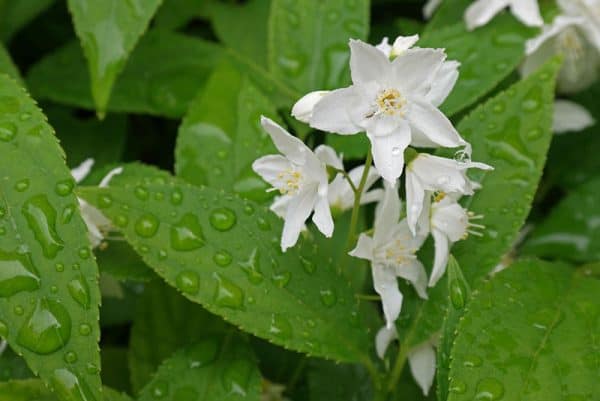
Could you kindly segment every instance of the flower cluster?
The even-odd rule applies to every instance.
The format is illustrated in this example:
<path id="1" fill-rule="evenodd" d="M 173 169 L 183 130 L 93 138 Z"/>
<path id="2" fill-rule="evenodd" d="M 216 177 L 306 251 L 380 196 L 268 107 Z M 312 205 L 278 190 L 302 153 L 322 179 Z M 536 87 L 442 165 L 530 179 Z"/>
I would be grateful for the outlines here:
<path id="1" fill-rule="evenodd" d="M 386 341 L 377 340 L 381 356 L 385 350 L 381 345 L 394 336 L 394 323 L 400 314 L 403 296 L 396 280 L 401 277 L 411 283 L 420 297 L 427 298 L 427 286 L 435 286 L 444 273 L 452 244 L 472 234 L 481 235 L 477 230 L 484 227 L 472 221 L 480 217 L 469 212 L 457 202 L 464 195 L 472 195 L 479 185 L 467 178 L 467 170 L 472 168 L 490 170 L 491 166 L 470 161 L 471 147 L 459 134 L 451 122 L 438 108 L 450 93 L 457 81 L 459 62 L 447 61 L 444 49 L 414 48 L 419 36 L 398 37 L 391 46 L 386 39 L 376 47 L 358 40 L 350 40 L 352 85 L 342 89 L 312 92 L 300 99 L 292 109 L 292 116 L 318 130 L 341 135 L 365 134 L 372 145 L 366 164 L 346 173 L 341 159 L 332 148 L 322 144 L 313 151 L 302 142 L 270 119 L 263 117 L 261 122 L 281 154 L 264 156 L 254 162 L 253 169 L 280 194 L 271 209 L 285 220 L 280 246 L 284 251 L 295 244 L 310 214 L 317 228 L 328 237 L 332 235 L 334 227 L 331 209 L 345 210 L 353 207 L 355 196 L 360 196 L 360 203 L 378 201 L 372 235 L 362 233 L 350 255 L 371 261 L 374 288 L 381 298 L 386 325 L 380 337 L 387 337 Z M 436 249 L 430 276 L 416 254 L 430 233 L 433 237 Z M 438 148 L 457 148 L 457 157 L 450 159 L 416 151 L 417 147 Z M 397 185 L 404 171 L 406 206 L 402 207 Z M 385 188 L 366 192 L 380 176 Z M 338 172 L 333 181 L 329 182 L 328 169 Z"/>

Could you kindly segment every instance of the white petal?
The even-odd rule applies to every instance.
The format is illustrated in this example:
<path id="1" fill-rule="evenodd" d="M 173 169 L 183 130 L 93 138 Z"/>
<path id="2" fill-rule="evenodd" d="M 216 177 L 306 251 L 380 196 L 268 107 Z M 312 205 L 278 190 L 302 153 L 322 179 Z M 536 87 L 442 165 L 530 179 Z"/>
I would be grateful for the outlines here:
<path id="1" fill-rule="evenodd" d="M 387 76 L 390 70 L 390 63 L 388 58 L 379 50 L 373 46 L 358 40 L 350 40 L 349 46 L 351 51 L 350 64 L 352 79 L 354 84 L 380 80 L 383 76 Z"/>
<path id="2" fill-rule="evenodd" d="M 388 58 L 390 57 L 392 49 L 392 47 L 389 43 L 389 39 L 388 37 L 384 37 L 381 42 L 377 45 L 374 47 L 381 52 Z"/>
<path id="3" fill-rule="evenodd" d="M 397 130 L 388 135 L 382 136 L 377 136 L 367 132 L 368 137 L 371 141 L 374 163 L 382 178 L 394 186 L 397 180 L 402 174 L 404 163 L 404 152 L 411 141 L 411 134 L 409 126 L 405 120 L 401 120 Z"/>
<path id="4" fill-rule="evenodd" d="M 390 84 L 398 88 L 405 96 L 411 94 L 425 95 L 429 90 L 434 80 L 446 57 L 444 51 L 440 49 L 422 48 L 415 48 L 407 50 L 400 56 L 393 60 L 392 64 L 393 68 L 393 73 Z"/>
<path id="5" fill-rule="evenodd" d="M 398 276 L 407 280 L 411 283 L 417 292 L 419 296 L 423 299 L 428 299 L 427 292 L 427 286 L 428 280 L 426 271 L 423 265 L 419 260 L 415 260 L 414 262 L 401 265 L 396 268 L 396 272 Z"/>
<path id="6" fill-rule="evenodd" d="M 113 177 L 120 174 L 123 172 L 123 167 L 116 167 L 108 172 L 104 178 L 103 178 L 99 184 L 99 187 L 102 188 L 108 187 L 108 186 Z"/>
<path id="7" fill-rule="evenodd" d="M 430 19 L 439 6 L 441 4 L 442 0 L 428 0 L 424 7 L 423 8 L 423 14 L 425 18 L 426 19 Z"/>
<path id="8" fill-rule="evenodd" d="M 285 195 L 281 196 L 277 196 L 274 200 L 269 209 L 274 212 L 279 218 L 284 218 L 287 212 L 288 206 L 293 197 L 289 195 Z"/>
<path id="9" fill-rule="evenodd" d="M 417 222 L 422 213 L 425 196 L 425 191 L 418 177 L 413 172 L 410 166 L 407 170 L 405 179 L 406 181 L 406 199 L 407 219 L 408 225 L 413 235 L 415 235 Z"/>
<path id="10" fill-rule="evenodd" d="M 419 34 L 409 36 L 398 36 L 395 40 L 392 46 L 390 56 L 398 56 L 402 54 L 407 50 L 413 47 L 415 43 L 419 41 Z"/>
<path id="11" fill-rule="evenodd" d="M 283 156 L 279 155 L 267 155 L 255 160 L 252 165 L 252 169 L 268 183 L 275 187 L 280 180 L 280 173 L 286 171 L 293 169 L 293 164 Z"/>
<path id="12" fill-rule="evenodd" d="M 363 194 L 360 201 L 360 204 L 363 205 L 373 202 L 377 202 L 381 200 L 383 197 L 384 192 L 382 189 L 378 188 L 368 192 L 364 193 Z"/>
<path id="13" fill-rule="evenodd" d="M 315 105 L 310 123 L 310 127 L 325 131 L 345 135 L 351 135 L 363 131 L 362 127 L 358 125 L 355 121 L 361 121 L 368 113 L 368 100 L 364 95 L 363 91 L 355 86 L 334 90 Z M 375 97 L 375 91 L 372 96 Z"/>
<path id="14" fill-rule="evenodd" d="M 301 140 L 293 136 L 277 123 L 267 117 L 261 116 L 261 123 L 266 132 L 269 134 L 276 148 L 292 162 L 299 165 L 303 165 L 310 150 Z"/>
<path id="15" fill-rule="evenodd" d="M 426 102 L 417 100 L 413 100 L 410 105 L 410 110 L 408 117 L 410 124 L 418 129 L 428 138 L 433 142 L 444 147 L 458 147 L 467 144 L 460 136 L 448 118 L 439 110 Z"/>
<path id="16" fill-rule="evenodd" d="M 426 98 L 432 105 L 438 107 L 444 102 L 454 87 L 458 79 L 459 75 L 458 67 L 460 67 L 460 63 L 456 61 L 448 61 L 443 63 L 437 74 L 429 92 L 427 93 Z"/>
<path id="17" fill-rule="evenodd" d="M 434 239 L 435 248 L 434 265 L 431 274 L 429 282 L 429 287 L 434 287 L 445 272 L 449 256 L 449 241 L 447 237 L 440 231 L 434 228 L 432 231 L 432 235 Z"/>
<path id="18" fill-rule="evenodd" d="M 512 0 L 510 6 L 512 12 L 515 17 L 526 25 L 531 26 L 540 27 L 544 24 L 537 1 L 539 0 Z"/>
<path id="19" fill-rule="evenodd" d="M 428 341 L 410 350 L 408 357 L 409 364 L 411 372 L 415 380 L 422 390 L 424 395 L 427 396 L 434 380 L 436 368 L 436 354 L 432 345 Z"/>
<path id="20" fill-rule="evenodd" d="M 573 132 L 580 131 L 595 124 L 595 120 L 594 119 L 587 109 L 580 105 L 571 101 L 563 100 L 556 100 L 554 106 L 553 132 L 558 133 Z"/>
<path id="21" fill-rule="evenodd" d="M 71 174 L 77 183 L 81 182 L 89 173 L 94 163 L 94 159 L 93 158 L 89 158 L 85 160 L 80 164 L 80 165 L 72 169 L 71 170 Z"/>
<path id="22" fill-rule="evenodd" d="M 353 250 L 349 252 L 349 255 L 357 258 L 369 260 L 373 260 L 373 252 L 374 246 L 373 239 L 365 234 L 361 233 L 358 239 L 357 245 Z"/>
<path id="23" fill-rule="evenodd" d="M 498 13 L 509 4 L 509 0 L 477 0 L 468 7 L 465 13 L 465 21 L 468 29 L 472 30 L 478 27 L 485 25 Z"/>
<path id="24" fill-rule="evenodd" d="M 383 359 L 389 345 L 392 341 L 397 339 L 398 335 L 395 327 L 393 326 L 389 328 L 384 325 L 378 332 L 375 339 L 376 345 L 376 352 L 380 359 Z"/>
<path id="25" fill-rule="evenodd" d="M 290 247 L 295 245 L 306 220 L 308 218 L 314 207 L 317 196 L 316 190 L 311 190 L 310 188 L 302 191 L 290 201 L 285 218 L 281 241 L 281 247 L 284 252 Z"/>
<path id="26" fill-rule="evenodd" d="M 526 44 L 526 54 L 530 55 L 539 49 L 544 44 L 555 37 L 569 27 L 575 25 L 580 25 L 585 21 L 581 18 L 559 15 L 554 20 L 551 25 L 544 26 L 541 34 L 534 38 L 527 41 Z"/>
<path id="27" fill-rule="evenodd" d="M 326 95 L 330 93 L 330 91 L 319 91 L 311 92 L 304 96 L 296 102 L 291 111 L 291 115 L 301 122 L 309 123 L 312 116 L 315 105 Z"/>
<path id="28" fill-rule="evenodd" d="M 375 244 L 380 245 L 387 243 L 393 235 L 399 221 L 401 210 L 401 203 L 397 188 L 387 183 L 384 183 L 385 189 L 384 196 L 381 202 L 377 206 L 375 215 L 374 232 L 374 238 Z"/>
<path id="29" fill-rule="evenodd" d="M 375 290 L 381 297 L 382 304 L 387 327 L 391 328 L 398 317 L 400 313 L 402 304 L 403 297 L 398 287 L 396 276 L 394 270 L 381 265 L 374 264 L 372 267 L 373 282 Z"/>
<path id="30" fill-rule="evenodd" d="M 321 162 L 325 164 L 333 167 L 339 170 L 344 170 L 342 159 L 338 155 L 334 149 L 329 146 L 325 145 L 319 145 L 314 152 L 316 156 Z"/>
<path id="31" fill-rule="evenodd" d="M 332 236 L 334 228 L 334 224 L 330 209 L 328 200 L 327 196 L 319 196 L 316 202 L 312 219 L 319 231 L 329 238 Z"/>

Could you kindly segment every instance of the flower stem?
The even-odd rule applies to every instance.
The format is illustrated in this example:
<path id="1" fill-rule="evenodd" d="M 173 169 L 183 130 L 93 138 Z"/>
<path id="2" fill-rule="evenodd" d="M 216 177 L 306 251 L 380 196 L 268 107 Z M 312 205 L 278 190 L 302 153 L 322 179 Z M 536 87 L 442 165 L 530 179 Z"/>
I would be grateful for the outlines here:
<path id="1" fill-rule="evenodd" d="M 370 147 L 369 149 L 365 165 L 361 179 L 354 198 L 354 203 L 351 218 L 346 247 L 346 251 L 350 251 L 356 239 L 356 229 L 358 221 L 359 212 L 360 206 L 360 201 L 367 181 L 368 175 L 373 159 L 372 153 Z"/>
<path id="2" fill-rule="evenodd" d="M 358 190 L 354 183 L 347 172 L 343 170 L 338 169 L 334 169 L 335 172 L 343 175 L 343 176 L 346 180 L 350 186 L 355 196 L 358 191 Z"/>
<path id="3" fill-rule="evenodd" d="M 400 344 L 400 346 L 397 358 L 396 358 L 394 366 L 389 376 L 389 380 L 387 386 L 387 392 L 392 393 L 395 388 L 404 368 L 408 355 L 408 348 L 405 344 Z"/>

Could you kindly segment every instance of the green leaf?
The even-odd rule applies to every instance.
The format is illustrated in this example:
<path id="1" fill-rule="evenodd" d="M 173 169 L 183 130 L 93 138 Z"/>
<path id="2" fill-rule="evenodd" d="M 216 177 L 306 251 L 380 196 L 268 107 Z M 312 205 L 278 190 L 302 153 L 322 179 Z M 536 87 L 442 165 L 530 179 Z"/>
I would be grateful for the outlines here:
<path id="1" fill-rule="evenodd" d="M 365 158 L 370 148 L 370 144 L 367 136 L 362 134 L 350 135 L 327 134 L 325 137 L 326 144 L 334 148 L 339 153 L 343 154 L 344 158 L 352 160 Z"/>
<path id="2" fill-rule="evenodd" d="M 101 114 L 105 112 L 115 80 L 123 69 L 131 52 L 144 32 L 162 0 L 147 0 L 143 1 L 133 0 L 105 0 L 99 1 L 77 0 L 68 0 L 69 9 L 72 15 L 75 28 L 88 63 L 91 80 L 91 91 L 97 111 Z"/>
<path id="3" fill-rule="evenodd" d="M 85 199 L 101 208 L 108 218 L 120 225 L 126 238 L 143 257 L 145 262 L 171 285 L 178 288 L 185 296 L 251 333 L 294 350 L 343 361 L 358 361 L 367 359 L 370 342 L 367 330 L 361 325 L 353 292 L 349 284 L 338 275 L 335 266 L 323 261 L 316 245 L 306 241 L 285 253 L 280 250 L 281 221 L 270 212 L 253 203 L 210 188 L 198 188 L 174 179 L 157 178 L 133 180 L 116 177 L 108 189 L 88 188 L 80 192 Z"/>
<path id="4" fill-rule="evenodd" d="M 541 257 L 558 258 L 575 262 L 591 262 L 600 260 L 600 204 L 597 199 L 600 192 L 600 177 L 585 184 L 574 190 L 553 209 L 548 217 L 539 225 L 534 230 L 529 237 L 522 250 L 523 254 L 534 255 Z"/>
<path id="5" fill-rule="evenodd" d="M 212 3 L 212 0 L 164 0 L 162 5 L 158 10 L 155 16 L 153 23 L 156 28 L 162 29 L 175 30 L 183 27 L 196 17 L 203 17 L 208 15 L 207 10 Z"/>
<path id="6" fill-rule="evenodd" d="M 319 89 L 330 89 L 345 86 L 349 81 L 349 57 L 348 40 L 352 38 L 365 40 L 368 34 L 369 22 L 369 0 L 333 0 L 324 2 L 309 0 L 272 0 L 269 28 L 268 59 L 271 72 L 283 81 L 288 82 L 302 94 Z"/>
<path id="7" fill-rule="evenodd" d="M 57 393 L 66 401 L 74 400 L 71 391 L 83 392 L 89 401 L 100 400 L 99 354 L 97 343 L 99 338 L 98 309 L 100 298 L 97 282 L 98 270 L 90 249 L 86 227 L 78 212 L 78 202 L 72 191 L 74 182 L 52 129 L 46 122 L 46 118 L 23 89 L 6 76 L 0 76 L 0 179 L 2 183 L 0 194 L 0 267 L 3 272 L 0 278 L 0 333 L 17 353 L 22 354 L 33 372 L 55 388 Z"/>
<path id="8" fill-rule="evenodd" d="M 131 331 L 129 348 L 129 366 L 131 374 L 131 382 L 134 393 L 138 393 L 150 380 L 162 361 L 168 357 L 181 347 L 195 343 L 205 336 L 213 334 L 223 334 L 228 326 L 221 319 L 209 313 L 202 307 L 189 301 L 165 284 L 159 281 L 154 281 L 146 286 L 144 293 L 137 304 L 135 318 Z"/>
<path id="9" fill-rule="evenodd" d="M 426 25 L 424 35 L 460 22 L 463 20 L 464 13 L 467 7 L 471 4 L 471 0 L 446 0 L 441 2 L 439 7 L 434 14 L 431 19 Z"/>
<path id="10" fill-rule="evenodd" d="M 259 176 L 254 173 L 251 166 L 254 161 L 265 154 L 277 153 L 270 138 L 262 128 L 260 122 L 261 114 L 275 119 L 277 114 L 275 107 L 250 81 L 247 76 L 243 75 L 227 61 L 215 70 L 205 88 L 192 103 L 179 129 L 175 159 L 175 170 L 178 176 L 193 184 L 199 185 L 203 184 L 216 188 L 238 193 L 243 197 L 257 201 L 271 200 L 272 194 L 266 193 L 267 185 Z"/>
<path id="11" fill-rule="evenodd" d="M 442 110 L 449 115 L 453 115 L 469 106 L 489 92 L 514 71 L 523 58 L 525 42 L 535 31 L 525 26 L 510 15 L 503 15 L 495 18 L 493 22 L 477 30 L 476 34 L 468 31 L 462 22 L 440 30 L 434 31 L 428 34 L 419 42 L 419 46 L 424 47 L 445 48 L 448 55 L 448 60 L 456 60 L 461 63 L 459 78 L 454 89 L 442 106 Z"/>
<path id="12" fill-rule="evenodd" d="M 108 241 L 106 247 L 102 246 L 95 251 L 97 262 L 101 272 L 108 274 L 116 279 L 124 281 L 147 282 L 156 277 L 152 270 L 143 262 L 138 254 L 132 249 L 130 245 L 123 241 Z"/>
<path id="13" fill-rule="evenodd" d="M 311 401 L 369 401 L 373 400 L 373 387 L 368 373 L 363 366 L 350 364 L 337 364 L 330 361 L 316 360 L 312 360 L 309 366 L 307 376 L 310 398 Z"/>
<path id="14" fill-rule="evenodd" d="M 33 379 L 26 380 L 12 381 L 4 383 L 0 383 L 0 401 L 58 401 L 60 400 L 54 392 L 52 392 L 45 387 L 41 380 Z M 104 387 L 103 392 L 103 401 L 132 401 L 126 394 L 121 394 L 107 387 Z M 82 400 L 84 398 L 77 398 L 78 400 Z"/>
<path id="15" fill-rule="evenodd" d="M 596 298 L 600 288 L 600 281 L 587 276 L 581 271 L 563 265 L 531 260 L 518 262 L 496 276 L 476 291 L 458 328 L 458 333 L 452 353 L 450 394 L 449 401 L 481 399 L 496 400 L 568 400 L 593 399 L 598 393 L 598 378 L 600 374 L 600 345 L 597 334 L 600 330 L 600 307 Z"/>
<path id="16" fill-rule="evenodd" d="M 142 113 L 178 118 L 185 113 L 191 101 L 203 86 L 212 69 L 223 53 L 220 47 L 212 43 L 180 34 L 162 31 L 152 31 L 146 34 L 132 53 L 127 64 L 115 85 L 107 110 L 119 112 Z M 73 106 L 93 109 L 94 103 L 89 92 L 90 82 L 83 55 L 77 44 L 73 42 L 44 58 L 30 70 L 27 81 L 36 99 L 47 99 Z"/>
<path id="17" fill-rule="evenodd" d="M 5 47 L 0 43 L 0 74 L 6 74 L 16 81 L 22 85 L 22 78 L 18 69 L 14 63 L 10 55 Z"/>
<path id="18" fill-rule="evenodd" d="M 9 346 L 2 353 L 0 359 L 0 381 L 4 381 L 33 378 L 33 374 L 22 357 L 18 356 Z"/>
<path id="19" fill-rule="evenodd" d="M 153 379 L 140 393 L 138 401 L 152 401 L 158 398 L 168 401 L 196 400 L 209 401 L 241 400 L 260 401 L 261 379 L 256 360 L 248 343 L 243 337 L 233 335 L 229 333 L 226 337 L 220 336 L 207 336 L 196 343 L 178 351 L 161 365 Z"/>
<path id="20" fill-rule="evenodd" d="M 30 22 L 53 4 L 55 0 L 4 0 L 0 2 L 0 41 L 7 44 L 15 33 Z"/>
<path id="21" fill-rule="evenodd" d="M 447 269 L 448 283 L 448 309 L 442 327 L 442 332 L 440 342 L 437 348 L 437 364 L 436 368 L 437 386 L 437 396 L 438 400 L 447 400 L 448 396 L 449 382 L 450 357 L 455 338 L 457 334 L 456 329 L 467 305 L 471 296 L 470 286 L 464 277 L 456 259 L 451 255 L 449 260 Z"/>

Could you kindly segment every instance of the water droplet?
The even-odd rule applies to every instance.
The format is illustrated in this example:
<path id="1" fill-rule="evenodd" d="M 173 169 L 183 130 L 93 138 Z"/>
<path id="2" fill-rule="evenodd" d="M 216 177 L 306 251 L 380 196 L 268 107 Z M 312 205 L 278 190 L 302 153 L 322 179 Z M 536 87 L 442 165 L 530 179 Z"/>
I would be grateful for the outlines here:
<path id="1" fill-rule="evenodd" d="M 224 250 L 220 250 L 215 253 L 213 257 L 213 261 L 219 266 L 224 267 L 230 265 L 232 261 L 232 255 L 228 252 Z"/>
<path id="2" fill-rule="evenodd" d="M 265 219 L 261 217 L 260 216 L 257 220 L 257 224 L 260 230 L 267 231 L 271 229 L 271 227 L 268 221 Z"/>
<path id="3" fill-rule="evenodd" d="M 200 248 L 204 245 L 204 238 L 201 226 L 196 216 L 192 213 L 188 213 L 182 217 L 180 221 L 172 226 L 170 232 L 170 239 L 172 248 L 178 251 L 191 251 Z"/>
<path id="4" fill-rule="evenodd" d="M 282 316 L 278 314 L 272 314 L 270 323 L 269 332 L 279 338 L 286 340 L 291 338 L 293 333 L 293 329 L 290 323 L 287 319 Z"/>
<path id="5" fill-rule="evenodd" d="M 489 401 L 501 399 L 504 394 L 504 388 L 501 382 L 494 378 L 489 377 L 483 379 L 478 382 L 477 387 L 475 399 L 479 401 Z"/>
<path id="6" fill-rule="evenodd" d="M 251 215 L 253 214 L 255 210 L 253 206 L 249 204 L 246 204 L 243 209 L 245 214 L 247 215 Z"/>
<path id="7" fill-rule="evenodd" d="M 24 112 L 19 116 L 19 120 L 24 122 L 30 120 L 32 116 L 32 114 L 28 112 Z"/>
<path id="8" fill-rule="evenodd" d="M 452 280 L 450 283 L 450 298 L 453 305 L 457 309 L 461 309 L 465 306 L 466 300 L 466 296 L 467 292 L 464 283 L 458 280 Z"/>
<path id="9" fill-rule="evenodd" d="M 479 356 L 470 354 L 472 355 L 468 355 L 464 358 L 463 365 L 466 367 L 472 368 L 474 367 L 478 367 L 482 365 L 482 360 Z"/>
<path id="10" fill-rule="evenodd" d="M 127 226 L 129 222 L 129 220 L 127 216 L 123 215 L 119 214 L 121 215 L 117 215 L 114 221 L 115 225 L 118 227 L 123 228 Z"/>
<path id="11" fill-rule="evenodd" d="M 300 260 L 303 268 L 305 272 L 309 274 L 313 274 L 316 270 L 316 265 L 311 261 L 303 257 L 300 257 Z"/>
<path id="12" fill-rule="evenodd" d="M 61 221 L 63 224 L 67 224 L 71 221 L 73 216 L 75 213 L 76 207 L 73 205 L 67 205 L 63 210 L 61 214 Z"/>
<path id="13" fill-rule="evenodd" d="M 53 285 L 50 287 L 50 291 L 53 293 L 57 293 L 58 291 L 58 287 L 54 285 Z"/>
<path id="14" fill-rule="evenodd" d="M 260 268 L 260 256 L 257 248 L 255 248 L 249 256 L 248 260 L 238 263 L 246 274 L 249 281 L 253 284 L 260 284 L 263 280 L 263 275 Z"/>
<path id="15" fill-rule="evenodd" d="M 0 251 L 0 296 L 5 297 L 9 297 L 21 291 L 34 291 L 40 287 L 40 279 L 39 274 L 33 265 L 29 254 L 7 253 Z"/>
<path id="16" fill-rule="evenodd" d="M 90 251 L 88 248 L 84 247 L 83 246 L 78 252 L 79 257 L 84 260 L 88 259 L 90 256 Z"/>
<path id="17" fill-rule="evenodd" d="M 213 362 L 216 358 L 219 350 L 219 345 L 215 338 L 209 338 L 201 341 L 188 349 L 186 355 L 189 360 L 189 366 L 191 369 L 198 368 L 205 366 Z"/>
<path id="18" fill-rule="evenodd" d="M 69 351 L 65 353 L 64 358 L 65 362 L 71 364 L 76 362 L 78 358 L 76 353 L 72 351 Z"/>
<path id="19" fill-rule="evenodd" d="M 28 179 L 23 179 L 17 182 L 16 181 L 15 187 L 14 187 L 16 191 L 21 192 L 22 192 L 26 191 L 29 187 L 30 183 Z"/>
<path id="20" fill-rule="evenodd" d="M 235 213 L 231 210 L 227 208 L 220 208 L 212 211 L 209 220 L 212 227 L 219 231 L 227 231 L 231 229 L 235 225 L 236 221 L 236 217 Z"/>
<path id="21" fill-rule="evenodd" d="M 158 201 L 162 201 L 164 198 L 164 194 L 161 192 L 156 192 L 154 195 L 154 199 Z"/>
<path id="22" fill-rule="evenodd" d="M 281 55 L 278 59 L 278 63 L 282 70 L 284 70 L 286 75 L 288 75 L 291 77 L 297 77 L 301 75 L 305 67 L 304 57 L 299 54 L 295 54 L 291 55 Z"/>
<path id="23" fill-rule="evenodd" d="M 170 200 L 173 205 L 179 205 L 181 204 L 183 200 L 183 196 L 182 192 L 178 189 L 176 189 L 171 193 Z"/>
<path id="24" fill-rule="evenodd" d="M 49 354 L 63 347 L 69 341 L 71 330 L 71 319 L 68 312 L 64 306 L 57 302 L 43 298 L 38 300 L 35 309 L 28 318 L 26 323 L 20 328 L 17 338 L 17 342 L 22 346 L 33 352 L 44 355 Z"/>
<path id="25" fill-rule="evenodd" d="M 87 373 L 92 375 L 96 374 L 100 371 L 98 367 L 94 364 L 93 363 L 89 363 L 86 365 L 86 369 Z"/>
<path id="26" fill-rule="evenodd" d="M 55 270 L 58 272 L 63 272 L 64 270 L 64 264 L 60 263 L 56 263 L 55 266 Z"/>
<path id="27" fill-rule="evenodd" d="M 392 150 L 392 155 L 398 157 L 396 156 L 400 156 L 402 153 L 402 148 L 400 147 L 393 147 Z"/>
<path id="28" fill-rule="evenodd" d="M 69 292 L 73 299 L 81 306 L 86 309 L 88 309 L 90 305 L 90 301 L 89 288 L 86 282 L 83 277 L 79 277 L 70 281 L 67 286 Z"/>
<path id="29" fill-rule="evenodd" d="M 63 242 L 56 231 L 56 219 L 57 215 L 56 211 L 51 205 L 45 195 L 40 195 L 30 199 L 23 204 L 22 212 L 26 219 L 29 227 L 33 232 L 36 239 L 41 245 L 44 255 L 48 258 L 54 258 L 57 254 L 64 246 Z"/>
<path id="30" fill-rule="evenodd" d="M 91 332 L 91 326 L 88 326 L 90 325 L 84 323 L 79 326 L 79 333 L 84 336 L 88 336 Z"/>
<path id="31" fill-rule="evenodd" d="M 112 206 L 113 201 L 111 196 L 107 194 L 103 194 L 99 196 L 98 201 L 98 206 L 101 208 L 108 208 L 111 206 Z"/>
<path id="32" fill-rule="evenodd" d="M 449 389 L 450 394 L 451 393 L 459 394 L 463 394 L 467 391 L 466 390 L 467 387 L 465 382 L 459 379 L 454 379 L 454 377 L 451 381 Z"/>
<path id="33" fill-rule="evenodd" d="M 186 271 L 181 272 L 177 275 L 176 282 L 178 288 L 183 292 L 189 294 L 196 294 L 199 289 L 199 279 L 198 274 L 193 271 L 189 270 L 184 270 Z"/>
<path id="34" fill-rule="evenodd" d="M 78 263 L 73 263 L 72 267 L 74 271 L 75 270 L 79 270 L 80 268 L 80 264 Z"/>
<path id="35" fill-rule="evenodd" d="M 140 236 L 144 238 L 149 238 L 155 235 L 158 230 L 160 223 L 154 215 L 150 214 L 145 214 L 138 219 L 135 224 L 135 232 Z"/>
<path id="36" fill-rule="evenodd" d="M 0 337 L 6 338 L 7 337 L 9 332 L 8 327 L 6 323 L 0 320 Z"/>
<path id="37" fill-rule="evenodd" d="M 163 380 L 157 380 L 152 387 L 151 393 L 153 398 L 158 399 L 164 398 L 169 392 L 169 383 Z"/>
<path id="38" fill-rule="evenodd" d="M 158 251 L 158 257 L 161 261 L 162 260 L 166 259 L 168 255 L 166 251 L 162 249 Z"/>
<path id="39" fill-rule="evenodd" d="M 72 179 L 67 179 L 69 180 L 65 180 L 58 182 L 55 186 L 55 192 L 60 196 L 66 196 L 70 194 L 71 194 L 72 190 L 73 190 L 74 184 Z"/>
<path id="40" fill-rule="evenodd" d="M 12 123 L 8 122 L 4 122 L 0 124 L 0 140 L 3 141 L 7 142 L 11 140 L 16 136 L 17 132 L 17 126 Z"/>
<path id="41" fill-rule="evenodd" d="M 244 302 L 244 294 L 241 288 L 227 279 L 216 273 L 213 276 L 217 282 L 217 284 L 214 298 L 217 305 L 235 309 L 242 309 Z"/>
<path id="42" fill-rule="evenodd" d="M 149 193 L 147 189 L 141 186 L 137 186 L 134 190 L 134 195 L 140 200 L 146 201 L 149 197 Z"/>
<path id="43" fill-rule="evenodd" d="M 335 291 L 331 289 L 322 289 L 320 292 L 321 301 L 325 306 L 330 307 L 334 305 L 337 301 L 337 297 Z"/>
<path id="44" fill-rule="evenodd" d="M 282 288 L 286 287 L 289 282 L 291 278 L 291 273 L 289 272 L 284 272 L 280 273 L 275 273 L 271 278 L 272 282 L 277 286 L 281 288 Z"/>
<path id="45" fill-rule="evenodd" d="M 13 310 L 16 315 L 20 316 L 24 314 L 24 310 L 22 306 L 18 305 L 16 305 Z"/>
<path id="46" fill-rule="evenodd" d="M 531 140 L 535 140 L 540 138 L 542 137 L 544 132 L 540 129 L 539 128 L 535 128 L 531 130 L 526 134 L 527 139 Z"/>
<path id="47" fill-rule="evenodd" d="M 248 385 L 253 369 L 253 365 L 247 359 L 238 359 L 231 362 L 224 370 L 222 378 L 223 389 L 229 394 L 227 395 L 234 394 L 242 397 L 246 397 L 248 390 Z M 228 398 L 239 398 L 237 397 L 225 397 Z"/>
<path id="48" fill-rule="evenodd" d="M 51 384 L 59 399 L 77 401 L 95 401 L 96 399 L 88 388 L 87 384 L 68 369 L 63 368 L 54 371 L 51 380 Z"/>
<path id="49" fill-rule="evenodd" d="M 540 104 L 539 100 L 531 98 L 529 98 L 524 100 L 522 104 L 522 108 L 526 111 L 533 111 L 537 110 L 540 106 Z"/>

